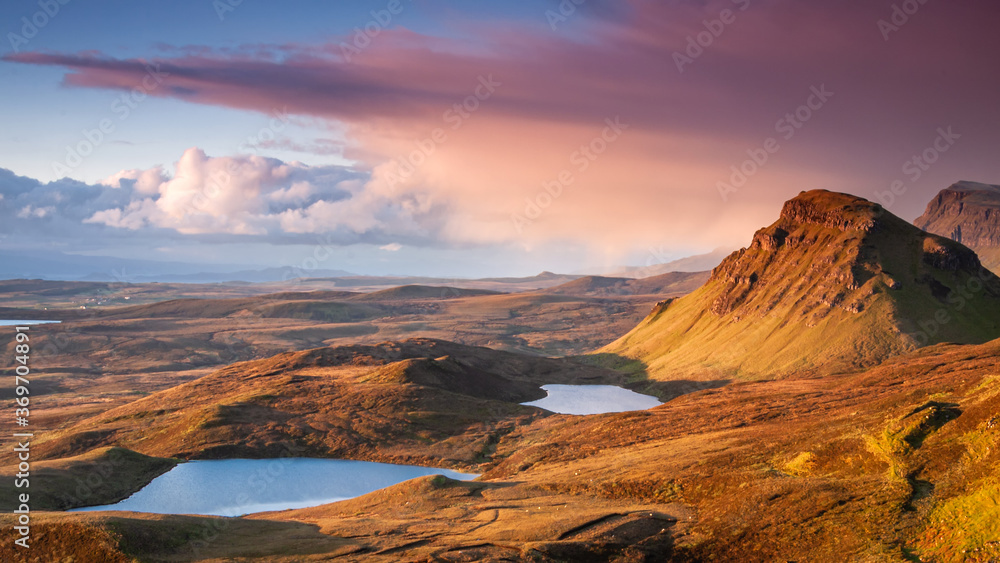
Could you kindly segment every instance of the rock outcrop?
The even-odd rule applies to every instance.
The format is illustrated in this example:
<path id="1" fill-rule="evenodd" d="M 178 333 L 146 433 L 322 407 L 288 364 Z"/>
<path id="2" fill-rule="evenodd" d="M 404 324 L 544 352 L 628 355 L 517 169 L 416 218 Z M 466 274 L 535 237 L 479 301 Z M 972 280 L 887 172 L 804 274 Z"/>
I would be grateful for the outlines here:
<path id="1" fill-rule="evenodd" d="M 916 226 L 926 231 L 950 238 L 976 251 L 984 265 L 996 273 L 1000 272 L 1000 186 L 971 182 L 958 182 L 938 194 L 928 205 L 923 215 L 913 221 Z"/>

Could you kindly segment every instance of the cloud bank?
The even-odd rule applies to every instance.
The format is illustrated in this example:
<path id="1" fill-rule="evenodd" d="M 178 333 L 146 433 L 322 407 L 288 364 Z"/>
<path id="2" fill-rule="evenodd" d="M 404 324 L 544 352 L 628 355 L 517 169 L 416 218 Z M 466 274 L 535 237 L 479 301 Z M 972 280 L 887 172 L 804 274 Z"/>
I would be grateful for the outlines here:
<path id="1" fill-rule="evenodd" d="M 84 225 L 127 231 L 159 230 L 187 236 L 247 237 L 281 242 L 322 233 L 336 233 L 340 240 L 419 245 L 517 244 L 527 249 L 577 240 L 604 254 L 680 241 L 703 248 L 745 243 L 755 227 L 773 220 L 780 202 L 805 189 L 828 188 L 870 197 L 898 176 L 899 163 L 930 140 L 938 127 L 953 125 L 971 151 L 959 146 L 899 203 L 896 213 L 915 215 L 934 191 L 966 176 L 991 182 L 982 155 L 999 147 L 1000 107 L 994 102 L 1000 74 L 983 74 L 1000 50 L 995 2 L 929 3 L 889 32 L 882 22 L 895 18 L 892 2 L 801 3 L 788 0 L 710 0 L 703 2 L 633 0 L 611 17 L 602 12 L 582 12 L 550 26 L 540 10 L 538 27 L 515 28 L 474 21 L 476 40 L 442 39 L 399 28 L 385 29 L 363 50 L 345 60 L 341 37 L 322 44 L 254 45 L 249 56 L 202 47 L 153 61 L 117 58 L 97 53 L 22 53 L 5 57 L 6 61 L 66 68 L 65 84 L 72 87 L 129 90 L 140 84 L 151 64 L 168 74 L 163 85 L 149 95 L 266 113 L 279 108 L 293 114 L 322 118 L 347 129 L 345 155 L 357 163 L 357 170 L 319 168 L 257 157 L 207 156 L 195 148 L 186 152 L 169 173 L 163 169 L 120 171 L 100 186 L 78 187 L 89 196 L 86 215 L 46 196 L 4 205 L 42 221 L 71 212 Z M 835 93 L 831 100 L 794 128 L 794 135 L 726 199 L 717 188 L 807 102 L 817 87 Z"/>
<path id="2" fill-rule="evenodd" d="M 123 236 L 154 239 L 187 237 L 209 242 L 233 241 L 281 244 L 309 244 L 318 240 L 334 244 L 375 243 L 390 244 L 399 237 L 426 245 L 438 222 L 433 214 L 441 212 L 430 205 L 407 205 L 405 201 L 385 198 L 365 189 L 368 174 L 342 166 L 315 167 L 256 156 L 210 157 L 199 148 L 188 149 L 170 170 L 160 167 L 144 170 L 124 170 L 93 186 L 67 179 L 46 184 L 0 169 L 0 236 L 35 235 L 55 242 L 84 237 L 99 245 Z"/>

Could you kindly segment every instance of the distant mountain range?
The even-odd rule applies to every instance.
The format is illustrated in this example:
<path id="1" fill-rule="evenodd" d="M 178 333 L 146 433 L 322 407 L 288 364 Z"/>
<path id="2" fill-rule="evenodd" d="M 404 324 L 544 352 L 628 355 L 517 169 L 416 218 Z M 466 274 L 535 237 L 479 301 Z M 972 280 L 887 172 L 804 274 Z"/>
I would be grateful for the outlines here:
<path id="1" fill-rule="evenodd" d="M 718 266 L 735 248 L 718 248 L 708 253 L 691 256 L 668 262 L 642 266 L 623 266 L 604 273 L 603 275 L 632 278 L 645 278 L 673 272 L 680 272 L 691 273 L 711 270 Z"/>
<path id="2" fill-rule="evenodd" d="M 51 251 L 33 252 L 0 250 L 0 279 L 39 279 L 53 281 L 117 282 L 122 283 L 191 283 L 195 284 L 237 282 L 250 283 L 278 283 L 301 279 L 303 284 L 326 288 L 331 286 L 364 289 L 419 284 L 423 285 L 476 286 L 494 284 L 500 287 L 521 286 L 525 289 L 543 289 L 585 277 L 585 274 L 559 274 L 546 271 L 534 276 L 469 279 L 424 276 L 362 275 L 340 269 L 319 269 L 306 271 L 291 266 L 259 268 L 249 265 L 210 265 L 69 254 Z M 615 276 L 625 278 L 651 277 L 670 272 L 695 272 L 708 270 L 717 265 L 724 255 L 716 256 L 719 251 L 713 253 L 646 267 L 622 267 Z"/>
<path id="3" fill-rule="evenodd" d="M 255 268 L 250 265 L 213 265 L 120 258 L 114 257 L 70 254 L 54 251 L 20 251 L 0 250 L 0 279 L 39 279 L 59 281 L 83 281 L 137 283 L 149 282 L 204 283 L 217 283 L 231 281 L 238 281 L 255 283 L 284 281 L 303 276 L 302 270 L 290 267 Z M 350 276 L 355 274 L 341 270 L 314 270 L 309 272 L 309 276 L 322 277 Z"/>

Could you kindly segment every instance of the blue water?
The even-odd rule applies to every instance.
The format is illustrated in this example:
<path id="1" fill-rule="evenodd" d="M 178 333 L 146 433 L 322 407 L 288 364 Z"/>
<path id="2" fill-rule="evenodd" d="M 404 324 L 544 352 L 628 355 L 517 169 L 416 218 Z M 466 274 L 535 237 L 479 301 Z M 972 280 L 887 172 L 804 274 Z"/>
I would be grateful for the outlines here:
<path id="1" fill-rule="evenodd" d="M 0 326 L 23 326 L 45 324 L 52 324 L 59 323 L 62 321 L 40 320 L 0 320 Z"/>
<path id="2" fill-rule="evenodd" d="M 658 399 L 615 386 L 603 385 L 565 385 L 554 384 L 541 386 L 549 394 L 545 398 L 521 404 L 542 408 L 549 411 L 562 414 L 584 415 L 645 410 L 662 404 Z"/>
<path id="3" fill-rule="evenodd" d="M 238 459 L 194 461 L 183 463 L 155 479 L 145 487 L 128 498 L 115 504 L 74 509 L 73 511 L 117 510 L 166 514 L 186 514 L 236 516 L 258 512 L 310 507 L 355 497 L 417 477 L 440 474 L 457 480 L 470 480 L 479 476 L 442 469 L 358 461 L 298 458 L 279 458 L 259 460 Z"/>

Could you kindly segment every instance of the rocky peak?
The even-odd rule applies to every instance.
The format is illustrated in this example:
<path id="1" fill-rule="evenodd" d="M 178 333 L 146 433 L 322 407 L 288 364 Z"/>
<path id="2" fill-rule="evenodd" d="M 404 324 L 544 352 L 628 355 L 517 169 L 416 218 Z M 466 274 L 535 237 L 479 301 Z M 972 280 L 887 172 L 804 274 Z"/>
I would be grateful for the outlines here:
<path id="1" fill-rule="evenodd" d="M 814 250 L 832 236 L 838 238 L 846 236 L 852 243 L 852 248 L 860 245 L 864 235 L 877 230 L 885 216 L 890 217 L 880 205 L 852 195 L 819 190 L 811 190 L 800 194 L 783 205 L 778 221 L 757 231 L 750 246 L 729 256 L 713 272 L 713 279 L 721 279 L 726 282 L 747 285 L 755 284 L 759 275 L 755 273 L 769 267 L 779 250 L 790 251 L 799 248 L 803 254 Z M 856 257 L 861 254 L 847 247 L 846 252 Z M 826 235 L 821 232 L 827 228 L 835 232 Z M 793 261 L 802 257 L 788 256 Z"/>
<path id="2" fill-rule="evenodd" d="M 1000 270 L 1000 186 L 965 181 L 956 183 L 938 193 L 929 203 L 923 215 L 915 220 L 914 224 L 925 231 L 949 238 L 965 245 L 979 253 L 985 265 L 996 271 Z"/>
<path id="3" fill-rule="evenodd" d="M 859 197 L 822 190 L 814 190 L 806 192 L 802 192 L 796 197 L 786 202 L 782 209 L 780 217 L 782 221 L 796 225 L 810 224 L 845 231 L 872 231 L 878 224 L 878 220 L 884 213 L 884 209 L 879 205 Z"/>
<path id="4" fill-rule="evenodd" d="M 791 294 L 782 287 L 805 288 L 796 299 L 799 308 L 810 311 L 810 322 L 816 322 L 838 309 L 856 314 L 864 310 L 882 291 L 898 289 L 903 284 L 928 284 L 934 277 L 931 273 L 901 283 L 896 275 L 913 269 L 911 265 L 888 265 L 887 260 L 898 262 L 900 258 L 910 256 L 935 271 L 976 273 L 982 267 L 974 251 L 940 237 L 925 233 L 888 212 L 880 205 L 856 196 L 819 190 L 801 193 L 784 204 L 779 219 L 774 223 L 757 231 L 749 247 L 732 254 L 715 269 L 711 279 L 719 284 L 719 294 L 711 305 L 710 311 L 720 317 L 734 313 L 745 318 L 752 310 L 757 316 L 780 307 Z M 947 291 L 934 294 L 946 297 Z"/>

